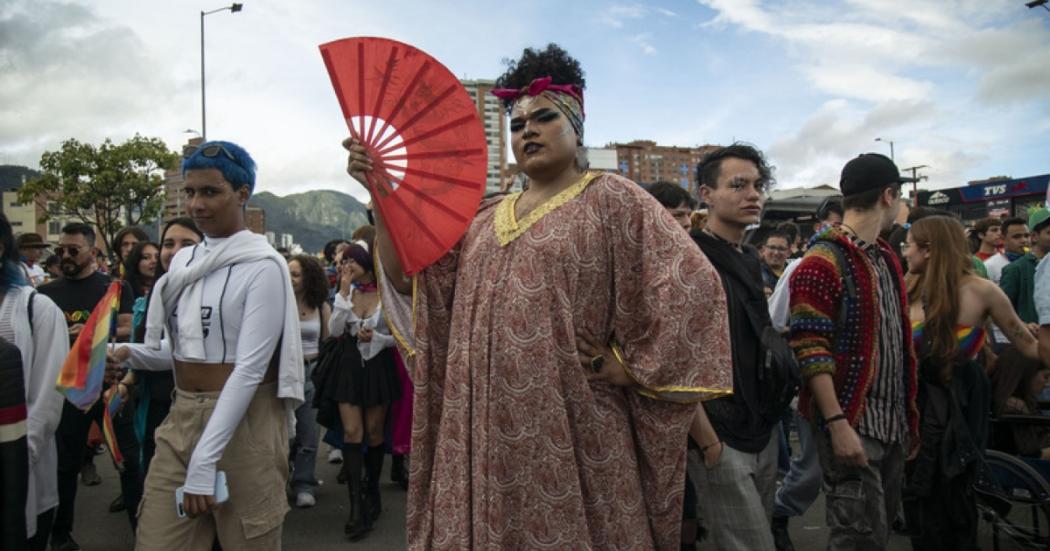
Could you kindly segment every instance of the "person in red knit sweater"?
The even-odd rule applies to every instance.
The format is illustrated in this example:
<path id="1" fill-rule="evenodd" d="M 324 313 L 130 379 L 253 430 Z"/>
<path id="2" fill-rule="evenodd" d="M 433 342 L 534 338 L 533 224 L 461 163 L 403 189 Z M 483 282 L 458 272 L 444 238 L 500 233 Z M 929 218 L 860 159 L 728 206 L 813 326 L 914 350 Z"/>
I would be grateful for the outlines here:
<path id="1" fill-rule="evenodd" d="M 790 278 L 791 298 L 790 339 L 805 381 L 799 397 L 799 412 L 814 424 L 819 458 L 823 473 L 830 532 L 828 549 L 885 549 L 890 525 L 898 509 L 903 482 L 905 457 L 917 443 L 916 371 L 902 270 L 896 255 L 878 234 L 891 227 L 900 207 L 900 173 L 892 161 L 883 155 L 868 153 L 849 161 L 842 171 L 840 185 L 843 196 L 844 219 L 840 227 L 828 229 L 816 239 Z"/>

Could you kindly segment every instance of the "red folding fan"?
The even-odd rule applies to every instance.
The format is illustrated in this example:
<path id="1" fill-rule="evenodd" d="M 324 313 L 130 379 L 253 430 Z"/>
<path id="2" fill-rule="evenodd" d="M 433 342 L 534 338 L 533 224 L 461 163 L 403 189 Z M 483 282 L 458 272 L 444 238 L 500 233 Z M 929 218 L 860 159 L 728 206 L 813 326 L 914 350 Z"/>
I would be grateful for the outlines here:
<path id="1" fill-rule="evenodd" d="M 424 52 L 404 43 L 382 38 L 358 37 L 322 44 L 320 49 L 351 135 L 367 148 L 375 169 L 366 175 L 374 202 L 388 229 L 406 274 L 417 273 L 446 253 L 460 240 L 475 214 L 485 189 L 487 165 L 487 144 L 476 106 L 461 83 L 446 67 Z"/>

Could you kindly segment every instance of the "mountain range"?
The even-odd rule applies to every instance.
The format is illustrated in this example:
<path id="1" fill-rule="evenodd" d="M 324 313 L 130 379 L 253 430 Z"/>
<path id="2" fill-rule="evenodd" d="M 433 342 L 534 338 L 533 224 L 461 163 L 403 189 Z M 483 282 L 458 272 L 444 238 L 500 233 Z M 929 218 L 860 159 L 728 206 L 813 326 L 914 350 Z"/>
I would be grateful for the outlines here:
<path id="1" fill-rule="evenodd" d="M 284 196 L 278 196 L 268 192 L 261 192 L 252 196 L 248 204 L 264 209 L 266 218 L 266 229 L 278 235 L 282 233 L 292 234 L 296 243 L 300 244 L 305 251 L 312 253 L 321 251 L 325 243 L 336 238 L 348 239 L 357 228 L 368 223 L 365 205 L 347 194 L 330 190 L 316 190 Z M 28 167 L 15 165 L 0 165 L 0 190 L 7 191 L 18 190 L 24 181 L 39 176 L 39 172 Z"/>
<path id="2" fill-rule="evenodd" d="M 268 192 L 261 192 L 252 196 L 248 204 L 265 210 L 266 230 L 278 235 L 282 233 L 292 234 L 296 243 L 309 253 L 320 252 L 328 241 L 338 238 L 349 239 L 354 230 L 368 223 L 365 205 L 348 194 L 329 190 L 317 190 L 283 196 L 278 196 Z"/>

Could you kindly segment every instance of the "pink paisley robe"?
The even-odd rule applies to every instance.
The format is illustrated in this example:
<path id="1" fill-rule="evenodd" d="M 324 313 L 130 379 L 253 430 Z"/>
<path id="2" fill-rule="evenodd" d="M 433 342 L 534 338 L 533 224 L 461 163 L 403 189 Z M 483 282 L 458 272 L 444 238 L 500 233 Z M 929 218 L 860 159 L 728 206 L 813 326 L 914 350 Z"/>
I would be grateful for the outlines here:
<path id="1" fill-rule="evenodd" d="M 399 295 L 383 280 L 384 307 L 403 344 L 415 390 L 407 532 L 409 549 L 678 549 L 688 428 L 699 400 L 725 395 L 732 387 L 726 299 L 717 273 L 690 238 L 657 202 L 634 183 L 615 175 L 601 175 L 572 186 L 518 222 L 513 216 L 514 195 L 485 200 L 463 239 L 449 254 L 416 276 L 414 297 Z M 620 344 L 636 388 L 623 388 L 587 380 L 577 357 L 576 334 Z"/>

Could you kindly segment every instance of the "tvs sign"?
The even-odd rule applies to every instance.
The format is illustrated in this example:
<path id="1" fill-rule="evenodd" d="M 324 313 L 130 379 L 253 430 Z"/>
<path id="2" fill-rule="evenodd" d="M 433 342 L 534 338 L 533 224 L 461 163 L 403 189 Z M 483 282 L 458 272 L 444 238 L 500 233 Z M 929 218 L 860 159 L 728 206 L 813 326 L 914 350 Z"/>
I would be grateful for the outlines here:
<path id="1" fill-rule="evenodd" d="M 943 192 L 937 191 L 929 196 L 927 203 L 930 205 L 938 205 L 948 203 L 950 200 L 949 196 Z"/>

